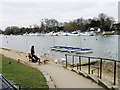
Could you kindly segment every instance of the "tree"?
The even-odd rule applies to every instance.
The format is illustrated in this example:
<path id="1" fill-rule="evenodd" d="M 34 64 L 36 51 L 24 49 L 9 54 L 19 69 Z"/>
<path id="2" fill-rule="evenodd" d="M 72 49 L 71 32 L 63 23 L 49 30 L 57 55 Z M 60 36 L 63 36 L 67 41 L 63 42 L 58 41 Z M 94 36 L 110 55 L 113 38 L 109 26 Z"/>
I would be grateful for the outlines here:
<path id="1" fill-rule="evenodd" d="M 95 21 L 97 20 L 92 20 L 90 24 L 90 27 L 94 27 L 92 28 L 96 27 L 100 27 L 101 26 L 101 22 L 99 20 Z"/>
<path id="2" fill-rule="evenodd" d="M 41 21 L 41 25 L 42 31 L 46 32 L 55 31 L 56 31 L 57 27 L 59 27 L 59 22 L 55 19 L 42 19 Z"/>
<path id="3" fill-rule="evenodd" d="M 105 30 L 105 23 L 106 15 L 104 13 L 100 13 L 99 16 L 98 16 L 101 23 L 101 29 L 104 30 Z"/>
<path id="4" fill-rule="evenodd" d="M 101 29 L 104 31 L 109 31 L 111 27 L 112 23 L 113 25 L 114 19 L 111 17 L 109 17 L 103 13 L 100 13 L 99 15 L 99 19 L 101 23 Z"/>
<path id="5" fill-rule="evenodd" d="M 20 31 L 19 27 L 15 26 L 12 26 L 11 29 L 13 33 L 13 34 L 18 35 Z"/>
<path id="6" fill-rule="evenodd" d="M 3 34 L 3 32 L 0 28 L 0 34 Z"/>
<path id="7" fill-rule="evenodd" d="M 13 33 L 10 27 L 7 27 L 4 32 L 5 35 L 9 35 Z"/>
<path id="8" fill-rule="evenodd" d="M 12 27 L 7 27 L 4 32 L 5 35 L 9 35 L 12 34 L 17 35 L 21 32 L 20 31 L 19 27 L 15 26 L 10 26 Z"/>
<path id="9" fill-rule="evenodd" d="M 21 27 L 20 29 L 20 33 L 21 35 L 25 33 L 29 33 L 27 32 L 25 27 Z"/>
<path id="10" fill-rule="evenodd" d="M 92 28 L 97 27 L 98 27 L 102 29 L 103 31 L 107 31 L 115 29 L 113 28 L 111 29 L 113 22 L 114 24 L 114 19 L 111 17 L 109 17 L 103 13 L 100 13 L 98 16 L 98 18 L 94 17 L 96 18 L 90 19 L 78 18 L 75 20 L 69 22 L 65 22 L 63 23 L 59 22 L 55 19 L 43 19 L 39 22 L 42 22 L 39 24 L 41 24 L 40 26 L 36 25 L 33 25 L 33 28 L 32 26 L 28 27 L 24 27 L 20 28 L 16 26 L 7 27 L 4 32 L 5 35 L 15 34 L 16 35 L 27 33 L 28 33 L 28 34 L 32 32 L 33 33 L 39 32 L 40 33 L 45 33 L 53 31 L 55 32 L 62 31 L 66 31 L 71 32 L 77 30 L 81 30 L 79 31 L 83 32 L 87 31 L 89 28 L 94 27 Z M 1 34 L 3 32 L 1 31 L 0 31 Z"/>
<path id="11" fill-rule="evenodd" d="M 72 32 L 73 31 L 78 30 L 79 26 L 76 22 L 68 22 L 70 23 L 65 23 L 64 27 L 64 31 Z"/>
<path id="12" fill-rule="evenodd" d="M 78 19 L 77 18 L 77 22 L 79 26 L 79 30 L 84 31 L 85 27 L 85 20 L 82 18 Z"/>
<path id="13" fill-rule="evenodd" d="M 109 31 L 112 26 L 114 22 L 114 19 L 111 17 L 107 17 L 105 21 L 105 31 Z"/>

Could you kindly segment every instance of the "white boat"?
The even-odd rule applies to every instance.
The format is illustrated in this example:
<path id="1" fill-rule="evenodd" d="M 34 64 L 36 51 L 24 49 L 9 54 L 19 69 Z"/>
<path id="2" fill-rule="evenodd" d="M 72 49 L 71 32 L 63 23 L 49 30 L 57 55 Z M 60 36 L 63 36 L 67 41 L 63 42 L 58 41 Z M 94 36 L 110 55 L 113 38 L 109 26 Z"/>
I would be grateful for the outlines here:
<path id="1" fill-rule="evenodd" d="M 54 46 L 49 48 L 51 48 L 51 50 L 55 50 L 60 49 L 58 47 L 60 46 Z"/>
<path id="2" fill-rule="evenodd" d="M 63 48 L 59 51 L 63 52 L 67 52 L 68 50 L 64 48 Z"/>
<path id="3" fill-rule="evenodd" d="M 54 49 L 57 51 L 61 51 L 61 49 L 59 48 Z"/>
<path id="4" fill-rule="evenodd" d="M 69 53 L 74 52 L 77 50 L 75 49 L 70 48 L 67 50 Z"/>
<path id="5" fill-rule="evenodd" d="M 51 50 L 56 50 L 56 48 L 52 47 Z"/>

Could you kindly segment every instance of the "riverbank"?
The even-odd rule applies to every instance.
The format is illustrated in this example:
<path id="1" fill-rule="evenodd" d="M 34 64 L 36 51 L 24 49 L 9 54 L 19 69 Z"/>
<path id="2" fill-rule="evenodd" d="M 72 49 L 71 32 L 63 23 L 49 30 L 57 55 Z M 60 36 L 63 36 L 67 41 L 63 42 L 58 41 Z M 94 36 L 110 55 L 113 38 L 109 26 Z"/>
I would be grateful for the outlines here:
<path id="1" fill-rule="evenodd" d="M 18 61 L 18 60 L 22 63 L 29 66 L 36 68 L 39 66 L 39 65 L 35 63 L 31 63 L 28 58 L 28 54 L 24 52 L 15 51 L 10 49 L 2 48 L 0 48 L 0 50 L 1 54 L 7 57 L 14 59 Z M 41 60 L 43 60 L 42 57 Z"/>
<path id="2" fill-rule="evenodd" d="M 53 85 L 50 77 L 49 75 L 48 75 L 43 71 L 39 69 L 39 65 L 40 66 L 38 63 L 34 63 L 30 62 L 27 56 L 28 54 L 24 52 L 15 51 L 10 49 L 4 48 L 0 48 L 0 54 L 4 55 L 5 56 L 13 59 L 25 65 L 29 66 L 33 68 L 37 68 L 36 69 L 41 71 L 46 79 L 47 84 L 49 87 L 50 88 L 54 88 L 55 87 L 54 84 Z M 41 57 L 41 61 L 45 60 L 44 59 L 44 57 Z"/>
<path id="3" fill-rule="evenodd" d="M 28 57 L 26 57 L 27 53 L 20 52 L 7 49 L 0 49 L 1 53 L 6 56 L 11 58 L 15 58 L 13 59 L 17 60 L 19 59 L 21 63 L 24 63 L 26 65 L 30 65 L 28 66 L 34 67 L 43 72 L 44 74 L 45 72 L 47 76 L 48 74 L 52 80 L 57 88 L 103 88 L 90 80 L 83 77 L 69 70 L 65 69 L 60 65 L 62 64 L 55 64 L 53 60 L 51 60 L 47 63 L 49 64 L 44 64 L 38 65 L 40 64 L 36 63 L 29 62 Z M 41 59 L 41 61 L 45 59 L 46 59 L 46 58 L 42 56 Z M 47 80 L 48 82 L 50 81 L 48 80 Z"/>

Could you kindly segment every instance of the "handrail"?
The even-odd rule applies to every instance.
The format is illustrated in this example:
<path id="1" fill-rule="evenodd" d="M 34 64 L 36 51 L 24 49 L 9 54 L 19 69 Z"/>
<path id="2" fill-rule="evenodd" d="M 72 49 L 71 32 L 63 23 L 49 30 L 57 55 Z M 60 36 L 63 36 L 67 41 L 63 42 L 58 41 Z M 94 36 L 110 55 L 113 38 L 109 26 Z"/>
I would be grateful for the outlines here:
<path id="1" fill-rule="evenodd" d="M 80 65 L 78 65 L 77 64 L 77 68 L 78 70 L 78 66 L 80 66 L 80 72 L 81 70 L 81 61 L 82 61 L 81 57 L 88 58 L 88 74 L 90 74 L 90 62 L 91 58 L 94 59 L 99 59 L 100 60 L 100 64 L 99 69 L 100 70 L 99 73 L 99 75 L 100 73 L 99 78 L 102 79 L 102 67 L 103 65 L 102 64 L 103 60 L 110 61 L 114 62 L 114 69 L 113 67 L 114 71 L 113 74 L 114 72 L 114 86 L 116 83 L 116 70 L 117 64 L 116 66 L 117 62 L 120 63 L 120 61 L 112 59 L 107 58 L 95 57 L 88 56 L 84 56 L 73 54 L 65 54 L 66 62 L 66 66 L 67 68 L 68 60 L 67 56 L 72 56 L 72 64 L 74 69 L 74 57 L 79 57 L 79 59 L 78 60 Z"/>
<path id="2" fill-rule="evenodd" d="M 22 87 L 18 84 L 13 84 L 8 81 L 2 74 L 0 74 L 0 78 L 3 84 L 3 88 L 2 89 L 8 90 L 6 89 L 15 90 L 20 90 L 21 88 Z M 18 89 L 17 86 L 16 85 L 18 85 Z"/>
<path id="3" fill-rule="evenodd" d="M 82 57 L 89 58 L 87 57 L 95 59 L 101 59 L 106 60 L 115 61 L 120 63 L 120 61 L 114 59 L 106 58 L 97 57 L 89 56 L 84 56 L 73 54 L 64 54 L 68 56 L 73 56 Z"/>

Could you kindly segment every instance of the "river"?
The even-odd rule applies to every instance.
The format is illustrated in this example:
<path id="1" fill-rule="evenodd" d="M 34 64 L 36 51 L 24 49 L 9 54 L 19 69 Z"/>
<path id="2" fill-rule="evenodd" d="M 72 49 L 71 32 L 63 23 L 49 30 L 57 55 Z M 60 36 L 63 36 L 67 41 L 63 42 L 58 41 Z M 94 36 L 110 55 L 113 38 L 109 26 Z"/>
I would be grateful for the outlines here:
<path id="1" fill-rule="evenodd" d="M 32 45 L 36 46 L 35 47 L 35 50 L 37 55 L 40 54 L 38 55 L 46 54 L 51 57 L 56 59 L 60 59 L 64 57 L 65 53 L 66 52 L 62 52 L 50 51 L 50 47 L 55 46 L 53 45 L 69 46 L 76 47 L 89 48 L 93 49 L 93 53 L 85 54 L 82 55 L 89 56 L 100 57 L 114 59 L 118 60 L 118 44 L 119 36 L 117 35 L 101 36 L 21 36 L 23 35 L 13 36 L 15 35 L 5 36 L 1 35 L 0 38 L 1 38 L 0 40 L 2 43 L 1 45 L 0 43 L 0 47 L 5 48 L 7 48 L 20 51 L 23 52 L 29 52 Z"/>

